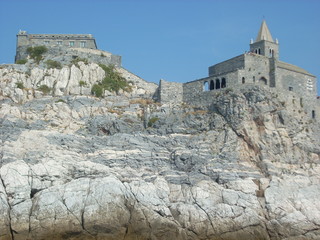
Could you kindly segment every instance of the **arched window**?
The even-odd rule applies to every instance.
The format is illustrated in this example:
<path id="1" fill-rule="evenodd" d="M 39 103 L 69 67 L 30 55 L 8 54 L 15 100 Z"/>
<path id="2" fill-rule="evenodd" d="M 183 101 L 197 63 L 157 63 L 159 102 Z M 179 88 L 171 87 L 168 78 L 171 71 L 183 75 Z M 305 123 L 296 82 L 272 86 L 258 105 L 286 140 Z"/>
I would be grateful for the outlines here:
<path id="1" fill-rule="evenodd" d="M 315 112 L 315 110 L 312 110 L 312 118 L 314 119 L 316 117 Z"/>
<path id="2" fill-rule="evenodd" d="M 242 77 L 242 84 L 246 83 L 245 82 L 245 77 Z"/>
<path id="3" fill-rule="evenodd" d="M 265 77 L 261 77 L 259 80 L 259 83 L 266 85 L 267 85 L 267 79 Z"/>
<path id="4" fill-rule="evenodd" d="M 222 78 L 221 84 L 221 88 L 226 88 L 226 79 L 224 78 Z"/>
<path id="5" fill-rule="evenodd" d="M 220 89 L 221 85 L 220 84 L 220 80 L 218 79 L 216 79 L 216 85 L 215 89 Z"/>
<path id="6" fill-rule="evenodd" d="M 261 52 L 261 49 L 259 47 L 258 49 L 258 53 L 260 56 Z"/>
<path id="7" fill-rule="evenodd" d="M 214 80 L 211 80 L 210 83 L 210 88 L 208 89 L 213 90 L 214 90 L 215 86 Z"/>
<path id="8" fill-rule="evenodd" d="M 209 83 L 206 81 L 205 80 L 203 87 L 203 91 L 208 91 L 209 89 Z"/>
<path id="9" fill-rule="evenodd" d="M 258 50 L 256 49 L 255 48 L 255 53 L 258 54 Z"/>

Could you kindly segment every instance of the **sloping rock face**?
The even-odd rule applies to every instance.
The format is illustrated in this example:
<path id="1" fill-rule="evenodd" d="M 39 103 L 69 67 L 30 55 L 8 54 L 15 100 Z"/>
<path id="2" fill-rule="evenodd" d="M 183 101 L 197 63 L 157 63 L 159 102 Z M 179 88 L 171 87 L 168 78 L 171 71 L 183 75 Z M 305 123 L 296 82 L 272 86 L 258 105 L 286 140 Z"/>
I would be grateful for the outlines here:
<path id="1" fill-rule="evenodd" d="M 80 61 L 76 64 L 65 65 L 60 69 L 43 67 L 43 62 L 35 66 L 31 63 L 26 65 L 11 64 L 11 65 L 0 66 L 0 98 L 6 97 L 11 99 L 17 103 L 24 103 L 35 98 L 41 98 L 46 95 L 62 96 L 71 95 L 90 95 L 92 86 L 102 80 L 105 76 L 105 71 L 95 62 L 85 63 Z M 132 91 L 129 93 L 121 91 L 120 94 L 132 97 L 143 96 L 149 96 L 153 95 L 157 87 L 156 84 L 147 82 L 141 78 L 121 67 L 117 67 L 116 69 L 125 79 L 131 83 Z M 43 93 L 40 86 L 44 86 L 48 89 L 48 93 Z M 103 95 L 116 95 L 115 93 L 107 92 Z"/>
<path id="2" fill-rule="evenodd" d="M 289 100 L 281 101 L 266 89 L 251 88 L 218 95 L 208 110 L 184 105 L 160 105 L 145 99 L 131 98 L 127 96 L 112 96 L 102 99 L 85 96 L 65 96 L 34 99 L 22 104 L 17 104 L 10 100 L 2 100 L 0 112 L 1 151 L 0 168 L 0 239 L 112 239 L 116 240 L 151 239 L 203 240 L 276 239 L 320 239 L 320 168 L 319 123 L 308 118 L 300 106 Z"/>

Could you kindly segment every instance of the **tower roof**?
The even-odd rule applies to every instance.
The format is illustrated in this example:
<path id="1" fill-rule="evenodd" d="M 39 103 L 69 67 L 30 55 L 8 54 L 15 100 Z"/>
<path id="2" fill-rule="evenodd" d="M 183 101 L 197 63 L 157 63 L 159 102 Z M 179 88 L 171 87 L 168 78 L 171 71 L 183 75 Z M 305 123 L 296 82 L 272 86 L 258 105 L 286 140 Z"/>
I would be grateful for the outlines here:
<path id="1" fill-rule="evenodd" d="M 260 28 L 259 32 L 256 39 L 256 42 L 264 40 L 268 41 L 273 42 L 273 39 L 267 25 L 265 20 L 263 20 L 263 21 Z"/>

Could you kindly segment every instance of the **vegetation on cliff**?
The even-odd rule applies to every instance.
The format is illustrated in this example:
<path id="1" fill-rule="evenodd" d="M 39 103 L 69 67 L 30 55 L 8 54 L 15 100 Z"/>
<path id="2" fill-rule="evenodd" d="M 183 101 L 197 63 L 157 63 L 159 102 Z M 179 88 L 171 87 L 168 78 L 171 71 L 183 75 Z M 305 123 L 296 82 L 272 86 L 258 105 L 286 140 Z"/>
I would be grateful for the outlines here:
<path id="1" fill-rule="evenodd" d="M 103 64 L 99 64 L 99 65 L 105 72 L 105 76 L 103 80 L 92 86 L 91 93 L 97 97 L 102 97 L 103 94 L 105 90 L 107 90 L 111 92 L 115 92 L 117 93 L 121 90 L 125 91 L 126 92 L 130 92 L 132 89 L 128 81 L 123 77 L 121 75 L 119 72 L 117 72 L 114 65 L 109 65 L 107 66 Z"/>
<path id="2" fill-rule="evenodd" d="M 47 47 L 43 46 L 36 46 L 34 47 L 28 47 L 27 50 L 28 55 L 29 53 L 30 58 L 34 59 L 38 64 L 43 58 L 43 54 L 47 52 L 48 51 Z"/>

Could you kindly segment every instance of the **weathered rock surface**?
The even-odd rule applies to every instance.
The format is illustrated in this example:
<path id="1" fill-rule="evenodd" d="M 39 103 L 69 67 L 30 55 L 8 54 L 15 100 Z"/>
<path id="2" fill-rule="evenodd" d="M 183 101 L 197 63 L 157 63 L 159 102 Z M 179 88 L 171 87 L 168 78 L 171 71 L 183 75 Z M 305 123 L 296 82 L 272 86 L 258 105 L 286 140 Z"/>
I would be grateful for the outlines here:
<path id="1" fill-rule="evenodd" d="M 64 96 L 38 98 L 19 104 L 7 99 L 2 100 L 0 112 L 1 153 L 0 166 L 0 239 L 149 239 L 187 239 L 191 240 L 210 239 L 228 240 L 233 239 L 320 239 L 320 168 L 319 123 L 309 119 L 303 111 L 291 101 L 282 102 L 265 89 L 251 88 L 217 96 L 209 110 L 182 105 L 159 105 L 144 99 L 133 99 L 129 96 L 112 96 L 102 99 L 85 96 Z M 97 66 L 93 64 L 78 70 L 74 67 L 51 71 L 56 76 L 68 75 L 68 79 L 81 79 L 88 70 L 88 77 L 101 74 Z M 23 78 L 23 74 L 10 77 L 22 81 L 29 87 L 36 83 L 36 77 L 46 73 L 35 68 L 30 78 Z M 59 82 L 61 88 L 71 94 L 72 80 L 67 83 Z M 48 76 L 47 84 L 53 83 Z"/>
<path id="2" fill-rule="evenodd" d="M 47 68 L 40 65 L 35 67 L 31 65 L 20 65 L 14 64 L 3 67 L 0 68 L 0 96 L 10 98 L 17 103 L 22 103 L 35 98 L 40 98 L 47 94 L 38 89 L 42 86 L 47 86 L 50 90 L 49 95 L 59 96 L 70 95 L 90 95 L 92 86 L 96 83 L 102 80 L 105 76 L 104 70 L 96 63 L 89 63 L 79 62 L 76 64 L 66 65 L 61 69 L 51 68 Z M 125 79 L 132 82 L 132 92 L 128 93 L 122 91 L 122 95 L 133 97 L 142 96 L 150 96 L 155 92 L 157 85 L 153 83 L 149 83 L 123 68 L 117 66 L 116 70 L 120 72 Z M 23 87 L 17 89 L 17 84 L 21 84 Z M 116 95 L 113 93 L 109 93 L 109 95 Z"/>

